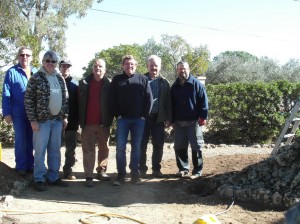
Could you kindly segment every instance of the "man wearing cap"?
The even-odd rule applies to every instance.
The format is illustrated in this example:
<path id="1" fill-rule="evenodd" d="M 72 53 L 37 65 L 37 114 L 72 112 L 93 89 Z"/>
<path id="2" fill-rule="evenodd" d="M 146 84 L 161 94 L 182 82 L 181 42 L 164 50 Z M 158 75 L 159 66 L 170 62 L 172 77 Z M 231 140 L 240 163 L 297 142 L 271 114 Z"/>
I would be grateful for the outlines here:
<path id="1" fill-rule="evenodd" d="M 75 163 L 75 152 L 77 140 L 78 120 L 78 81 L 70 75 L 70 69 L 72 65 L 71 61 L 67 59 L 64 59 L 59 62 L 59 68 L 60 72 L 64 78 L 66 83 L 69 95 L 69 99 L 68 103 L 69 109 L 68 122 L 67 127 L 64 131 L 65 143 L 66 152 L 65 150 L 65 163 L 63 167 L 64 177 L 70 180 L 74 180 L 77 178 L 72 173 L 72 168 Z"/>

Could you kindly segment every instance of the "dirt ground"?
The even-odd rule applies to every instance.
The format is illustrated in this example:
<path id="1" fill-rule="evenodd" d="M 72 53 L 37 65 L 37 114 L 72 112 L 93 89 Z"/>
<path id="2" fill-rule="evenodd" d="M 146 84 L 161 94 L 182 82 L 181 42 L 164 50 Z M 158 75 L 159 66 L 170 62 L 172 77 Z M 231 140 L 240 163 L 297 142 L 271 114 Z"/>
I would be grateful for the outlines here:
<path id="1" fill-rule="evenodd" d="M 38 192 L 31 186 L 22 191 L 20 195 L 15 196 L 9 207 L 0 207 L 3 216 L 1 222 L 11 224 L 29 224 L 36 223 L 45 224 L 62 223 L 66 224 L 83 223 L 151 223 L 191 224 L 205 214 L 223 213 L 216 216 L 222 224 L 253 223 L 279 224 L 284 222 L 284 211 L 276 211 L 254 204 L 235 201 L 232 207 L 225 211 L 234 200 L 224 200 L 212 192 L 208 183 L 211 178 L 231 172 L 237 172 L 247 166 L 268 158 L 271 148 L 260 149 L 245 147 L 231 147 L 203 148 L 204 166 L 203 177 L 199 179 L 181 179 L 174 177 L 177 170 L 172 145 L 168 143 L 165 146 L 162 167 L 164 178 L 158 179 L 152 177 L 150 170 L 142 185 L 132 185 L 129 181 L 119 187 L 111 185 L 116 176 L 115 147 L 111 146 L 108 172 L 113 180 L 106 182 L 96 181 L 94 187 L 90 188 L 84 187 L 84 179 L 81 147 L 77 147 L 76 152 L 77 162 L 74 169 L 77 180 L 70 182 L 69 188 L 49 187 L 47 192 Z M 14 158 L 13 149 L 4 148 L 2 162 L 8 165 L 9 167 L 0 166 L 1 187 L 13 179 L 19 178 L 10 167 L 14 166 Z M 149 144 L 148 155 L 151 155 L 151 146 Z M 150 167 L 150 157 L 147 162 Z M 62 155 L 65 151 L 62 147 Z M 62 164 L 65 158 L 62 156 Z M 93 216 L 85 219 L 89 215 Z"/>

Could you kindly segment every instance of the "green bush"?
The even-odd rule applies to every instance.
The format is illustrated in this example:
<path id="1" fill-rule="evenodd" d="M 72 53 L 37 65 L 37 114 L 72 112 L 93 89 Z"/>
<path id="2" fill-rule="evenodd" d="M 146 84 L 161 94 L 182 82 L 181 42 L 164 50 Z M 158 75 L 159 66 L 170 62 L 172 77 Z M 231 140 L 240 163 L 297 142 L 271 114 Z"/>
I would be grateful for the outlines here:
<path id="1" fill-rule="evenodd" d="M 269 143 L 276 140 L 285 122 L 294 103 L 300 97 L 300 84 L 296 84 L 285 81 L 276 81 L 278 82 L 266 83 L 259 82 L 251 84 L 238 83 L 215 85 L 208 85 L 207 88 L 210 109 L 209 112 L 208 139 L 213 142 L 223 143 L 240 144 Z"/>

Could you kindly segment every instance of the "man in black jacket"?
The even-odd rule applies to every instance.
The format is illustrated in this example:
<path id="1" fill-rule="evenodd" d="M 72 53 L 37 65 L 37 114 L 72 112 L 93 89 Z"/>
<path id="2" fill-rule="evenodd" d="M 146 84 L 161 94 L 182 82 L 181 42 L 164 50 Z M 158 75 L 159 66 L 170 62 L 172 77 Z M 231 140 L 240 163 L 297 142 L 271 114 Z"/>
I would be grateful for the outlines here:
<path id="1" fill-rule="evenodd" d="M 66 152 L 65 150 L 65 163 L 63 167 L 64 177 L 70 180 L 74 180 L 77 178 L 72 173 L 72 168 L 75 164 L 75 152 L 77 141 L 78 119 L 78 81 L 70 75 L 70 69 L 72 65 L 71 61 L 67 59 L 59 61 L 59 69 L 61 73 L 65 80 L 69 95 L 69 99 L 68 103 L 69 109 L 68 123 L 67 127 L 64 132 Z"/>
<path id="2" fill-rule="evenodd" d="M 110 100 L 111 112 L 117 119 L 117 126 L 116 135 L 117 141 L 116 152 L 116 156 L 118 175 L 113 185 L 118 186 L 122 185 L 125 181 L 126 171 L 126 145 L 129 131 L 131 135 L 131 157 L 129 167 L 131 171 L 131 182 L 134 184 L 140 184 L 142 183 L 139 177 L 139 169 L 138 169 L 140 158 L 140 147 L 144 129 L 145 122 L 145 118 L 148 117 L 151 109 L 152 101 L 152 94 L 148 80 L 145 75 L 140 75 L 135 73 L 137 65 L 136 61 L 132 55 L 125 55 L 122 62 L 123 73 L 119 75 L 114 76 L 111 83 L 110 94 Z"/>

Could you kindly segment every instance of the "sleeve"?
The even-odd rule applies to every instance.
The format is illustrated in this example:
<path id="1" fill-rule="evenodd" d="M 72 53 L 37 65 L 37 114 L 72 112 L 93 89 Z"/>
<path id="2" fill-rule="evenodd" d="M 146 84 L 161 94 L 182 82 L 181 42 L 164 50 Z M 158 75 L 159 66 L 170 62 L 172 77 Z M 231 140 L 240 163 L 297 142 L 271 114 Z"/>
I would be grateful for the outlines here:
<path id="1" fill-rule="evenodd" d="M 117 111 L 117 106 L 116 89 L 116 75 L 112 80 L 109 86 L 109 113 L 113 114 L 111 115 L 117 117 L 119 116 L 119 115 Z"/>
<path id="2" fill-rule="evenodd" d="M 148 117 L 152 108 L 153 103 L 153 99 L 152 92 L 150 86 L 150 85 L 147 79 L 145 77 L 146 82 L 145 83 L 145 92 L 144 96 L 145 96 L 144 102 L 144 106 L 143 115 L 144 117 Z"/>
<path id="3" fill-rule="evenodd" d="M 166 95 L 166 117 L 167 121 L 170 121 L 171 123 L 172 119 L 172 104 L 171 93 L 170 86 L 167 80 L 165 81 Z"/>
<path id="4" fill-rule="evenodd" d="M 11 81 L 11 73 L 9 69 L 6 73 L 3 84 L 2 93 L 2 110 L 3 116 L 11 115 Z"/>
<path id="5" fill-rule="evenodd" d="M 199 84 L 198 83 L 199 87 L 198 89 L 199 89 L 197 96 L 198 94 L 197 98 L 200 100 L 198 100 L 200 108 L 200 118 L 205 119 L 207 119 L 208 115 L 208 99 L 205 87 L 200 83 Z"/>
<path id="6" fill-rule="evenodd" d="M 36 113 L 36 88 L 35 84 L 36 82 L 34 78 L 34 76 L 32 76 L 29 80 L 27 86 L 25 96 L 25 108 L 29 121 L 35 121 L 37 120 Z"/>

